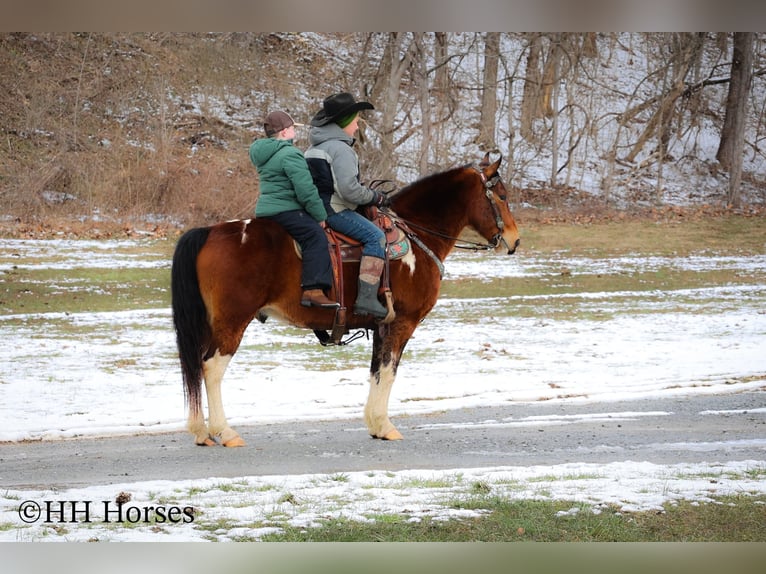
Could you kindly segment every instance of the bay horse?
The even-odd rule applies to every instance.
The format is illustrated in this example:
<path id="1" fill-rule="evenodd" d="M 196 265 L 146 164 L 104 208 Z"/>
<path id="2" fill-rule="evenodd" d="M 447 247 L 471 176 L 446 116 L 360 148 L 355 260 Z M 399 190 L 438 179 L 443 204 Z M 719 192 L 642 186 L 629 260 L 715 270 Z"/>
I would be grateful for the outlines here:
<path id="1" fill-rule="evenodd" d="M 307 329 L 329 329 L 333 322 L 335 310 L 301 306 L 301 264 L 290 236 L 277 222 L 261 219 L 249 219 L 192 229 L 181 235 L 174 252 L 171 276 L 172 310 L 188 412 L 188 427 L 197 445 L 245 446 L 245 442 L 227 423 L 221 395 L 221 383 L 225 371 L 252 319 L 273 316 Z M 373 331 L 369 393 L 363 415 L 371 437 L 392 440 L 403 438 L 388 417 L 388 402 L 402 352 L 418 324 L 436 304 L 443 272 L 442 263 L 460 239 L 463 229 L 472 228 L 488 242 L 473 247 L 514 254 L 519 242 L 519 233 L 507 201 L 507 191 L 498 172 L 503 156 L 491 163 L 489 154 L 477 165 L 467 165 L 427 176 L 391 194 L 390 218 L 405 223 L 412 233 L 412 248 L 405 258 L 390 262 L 390 284 L 394 301 L 395 319 L 385 325 L 366 315 L 348 314 L 348 329 Z M 355 301 L 359 263 L 343 263 L 345 301 Z M 203 416 L 201 389 L 203 378 L 207 395 L 208 423 Z"/>

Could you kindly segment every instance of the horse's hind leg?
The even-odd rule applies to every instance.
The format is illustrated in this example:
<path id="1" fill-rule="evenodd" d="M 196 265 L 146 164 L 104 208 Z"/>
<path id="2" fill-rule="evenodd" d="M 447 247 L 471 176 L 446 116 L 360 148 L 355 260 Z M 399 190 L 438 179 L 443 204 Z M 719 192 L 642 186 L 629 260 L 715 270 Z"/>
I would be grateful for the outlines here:
<path id="1" fill-rule="evenodd" d="M 201 407 L 199 410 L 190 410 L 187 424 L 187 428 L 191 434 L 195 437 L 195 443 L 200 446 L 212 446 L 216 445 L 215 440 L 211 437 L 206 423 L 204 417 Z"/>
<path id="2" fill-rule="evenodd" d="M 224 373 L 232 357 L 232 354 L 221 355 L 218 349 L 213 356 L 204 361 L 203 367 L 208 406 L 208 423 L 209 433 L 211 437 L 219 439 L 222 444 L 227 447 L 234 447 L 245 446 L 244 440 L 228 425 L 223 406 L 221 391 L 221 384 Z"/>
<path id="3" fill-rule="evenodd" d="M 221 395 L 221 380 L 231 358 L 230 354 L 223 356 L 217 351 L 216 354 L 203 362 L 203 377 L 207 398 L 209 417 L 209 427 L 206 423 L 201 403 L 198 409 L 190 409 L 187 425 L 188 430 L 194 435 L 196 444 L 200 446 L 214 446 L 218 444 L 215 437 L 220 434 L 223 442 L 237 439 L 238 435 L 228 427 L 223 409 Z M 240 444 L 229 446 L 242 446 Z"/>

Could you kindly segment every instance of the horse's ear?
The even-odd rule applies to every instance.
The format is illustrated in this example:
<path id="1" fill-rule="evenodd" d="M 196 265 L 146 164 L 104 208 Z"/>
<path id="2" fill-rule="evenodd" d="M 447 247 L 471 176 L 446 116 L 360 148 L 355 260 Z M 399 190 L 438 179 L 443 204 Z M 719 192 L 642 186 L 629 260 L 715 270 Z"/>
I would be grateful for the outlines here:
<path id="1" fill-rule="evenodd" d="M 487 154 L 481 164 L 480 164 L 487 178 L 492 177 L 497 174 L 503 158 L 502 153 L 496 161 L 491 164 L 489 162 L 489 155 Z"/>
<path id="2" fill-rule="evenodd" d="M 481 161 L 479 165 L 483 170 L 487 170 L 489 176 L 494 175 L 498 170 L 503 158 L 501 153 L 499 157 L 494 163 L 490 164 L 490 154 L 491 153 L 487 152 L 484 157 Z"/>

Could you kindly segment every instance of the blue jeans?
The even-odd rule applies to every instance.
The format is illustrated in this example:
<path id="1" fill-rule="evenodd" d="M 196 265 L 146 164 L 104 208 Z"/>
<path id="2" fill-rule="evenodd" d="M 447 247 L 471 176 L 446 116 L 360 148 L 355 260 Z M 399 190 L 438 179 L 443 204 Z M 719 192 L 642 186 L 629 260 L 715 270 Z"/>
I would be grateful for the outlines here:
<path id="1" fill-rule="evenodd" d="M 362 255 L 384 259 L 386 238 L 382 230 L 369 220 L 362 215 L 349 209 L 329 215 L 327 221 L 330 227 L 335 230 L 363 243 Z"/>
<path id="2" fill-rule="evenodd" d="M 260 219 L 271 219 L 282 225 L 287 231 L 300 245 L 302 252 L 302 263 L 301 286 L 304 290 L 313 289 L 329 289 L 333 284 L 333 274 L 326 233 L 314 219 L 303 210 L 292 210 L 269 216 L 261 216 Z"/>

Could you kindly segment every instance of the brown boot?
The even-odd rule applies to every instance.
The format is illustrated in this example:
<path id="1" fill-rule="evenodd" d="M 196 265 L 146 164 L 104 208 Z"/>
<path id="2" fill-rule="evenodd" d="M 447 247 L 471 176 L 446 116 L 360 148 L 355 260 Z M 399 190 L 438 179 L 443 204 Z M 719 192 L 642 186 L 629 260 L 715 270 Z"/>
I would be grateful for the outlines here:
<path id="1" fill-rule="evenodd" d="M 321 289 L 310 289 L 304 291 L 301 300 L 301 305 L 307 307 L 334 308 L 339 308 L 339 303 L 328 298 Z"/>

